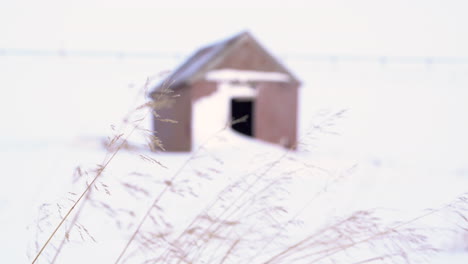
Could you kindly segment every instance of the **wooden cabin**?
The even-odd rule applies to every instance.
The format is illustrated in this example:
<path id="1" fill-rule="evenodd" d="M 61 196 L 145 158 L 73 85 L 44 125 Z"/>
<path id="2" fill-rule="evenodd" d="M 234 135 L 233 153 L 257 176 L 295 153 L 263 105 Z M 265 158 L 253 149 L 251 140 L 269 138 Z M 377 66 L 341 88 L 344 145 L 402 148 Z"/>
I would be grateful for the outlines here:
<path id="1" fill-rule="evenodd" d="M 245 116 L 245 121 L 232 124 L 231 129 L 243 135 L 289 148 L 295 149 L 297 137 L 298 93 L 300 82 L 294 75 L 271 54 L 248 32 L 243 32 L 234 36 L 202 48 L 197 51 L 177 68 L 163 81 L 152 89 L 151 96 L 155 101 L 155 110 L 161 117 L 176 120 L 177 124 L 162 121 L 158 118 L 154 118 L 153 126 L 166 151 L 177 152 L 187 152 L 192 150 L 193 140 L 193 132 L 200 124 L 194 123 L 192 118 L 193 108 L 197 101 L 216 93 L 222 85 L 229 84 L 233 92 L 229 99 L 222 102 L 228 110 L 226 119 L 232 121 Z M 250 91 L 246 93 L 237 93 L 239 86 Z M 206 120 L 210 121 L 210 116 L 206 116 Z"/>

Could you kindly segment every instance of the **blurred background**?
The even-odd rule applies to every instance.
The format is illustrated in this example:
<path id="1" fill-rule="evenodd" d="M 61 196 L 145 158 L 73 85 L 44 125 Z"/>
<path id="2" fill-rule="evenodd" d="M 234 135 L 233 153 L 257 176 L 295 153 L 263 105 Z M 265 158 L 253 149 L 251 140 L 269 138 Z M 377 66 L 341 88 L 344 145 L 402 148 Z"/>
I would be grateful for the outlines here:
<path id="1" fill-rule="evenodd" d="M 404 154 L 418 162 L 429 162 L 433 165 L 448 161 L 454 170 L 463 170 L 468 141 L 464 139 L 468 128 L 465 107 L 467 76 L 468 37 L 464 15 L 465 5 L 463 1 L 393 1 L 389 3 L 370 1 L 326 1 L 291 1 L 286 4 L 279 1 L 249 1 L 227 4 L 201 0 L 195 3 L 154 1 L 129 3 L 116 1 L 93 3 L 68 1 L 42 2 L 15 1 L 2 4 L 0 52 L 2 136 L 0 141 L 2 148 L 47 144 L 78 137 L 100 135 L 128 109 L 130 95 L 144 83 L 147 78 L 172 69 L 199 47 L 247 29 L 302 80 L 300 112 L 301 128 L 305 129 L 311 116 L 321 109 L 349 109 L 350 116 L 345 122 L 349 127 L 343 137 L 353 138 L 355 145 L 340 147 L 340 152 L 352 150 L 352 155 L 374 155 L 378 158 L 400 158 Z"/>
<path id="2" fill-rule="evenodd" d="M 5 231 L 6 237 L 16 237 L 27 224 L 37 194 L 45 184 L 46 175 L 62 170 L 64 152 L 77 147 L 98 144 L 111 133 L 110 126 L 118 122 L 131 106 L 138 91 L 148 79 L 173 69 L 198 48 L 247 29 L 303 82 L 299 97 L 299 136 L 304 135 L 311 123 L 322 113 L 346 110 L 346 115 L 333 128 L 335 136 L 325 136 L 314 142 L 314 155 L 357 162 L 365 173 L 377 175 L 386 170 L 399 175 L 402 182 L 429 194 L 420 199 L 433 199 L 430 204 L 444 203 L 468 190 L 468 19 L 468 2 L 461 0 L 374 1 L 370 0 L 288 1 L 211 1 L 207 0 L 186 1 L 0 1 L 0 149 L 3 185 L 0 189 L 0 221 L 4 227 L 16 225 L 15 231 Z M 4 244 L 14 256 L 24 254 L 23 241 L 4 240 Z"/>

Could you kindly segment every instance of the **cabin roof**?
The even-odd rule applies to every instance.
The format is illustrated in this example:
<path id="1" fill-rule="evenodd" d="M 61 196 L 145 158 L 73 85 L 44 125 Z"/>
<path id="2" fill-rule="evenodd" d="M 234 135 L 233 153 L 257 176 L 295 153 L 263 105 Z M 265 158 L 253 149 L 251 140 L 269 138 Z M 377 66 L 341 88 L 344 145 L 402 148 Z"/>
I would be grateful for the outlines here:
<path id="1" fill-rule="evenodd" d="M 203 77 L 209 71 L 216 67 L 228 53 L 246 41 L 252 42 L 260 48 L 270 62 L 275 64 L 282 72 L 290 76 L 290 79 L 295 82 L 299 82 L 293 74 L 288 70 L 266 50 L 260 44 L 249 32 L 245 31 L 223 40 L 201 48 L 198 50 L 185 61 L 160 83 L 153 88 L 152 94 L 156 92 L 159 89 L 165 86 L 169 86 L 173 89 L 176 89 L 185 85 L 189 85 Z"/>

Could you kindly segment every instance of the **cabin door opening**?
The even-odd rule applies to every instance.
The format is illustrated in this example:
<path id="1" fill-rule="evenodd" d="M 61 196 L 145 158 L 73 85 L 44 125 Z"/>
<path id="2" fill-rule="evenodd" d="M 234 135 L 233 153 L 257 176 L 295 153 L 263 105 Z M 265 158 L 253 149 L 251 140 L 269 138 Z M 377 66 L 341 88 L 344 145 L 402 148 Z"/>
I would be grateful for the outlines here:
<path id="1" fill-rule="evenodd" d="M 233 130 L 245 135 L 252 137 L 254 136 L 254 128 L 253 130 L 254 122 L 254 98 L 231 98 L 231 122 L 235 122 L 231 126 Z M 235 121 L 244 118 L 245 116 L 245 121 Z"/>

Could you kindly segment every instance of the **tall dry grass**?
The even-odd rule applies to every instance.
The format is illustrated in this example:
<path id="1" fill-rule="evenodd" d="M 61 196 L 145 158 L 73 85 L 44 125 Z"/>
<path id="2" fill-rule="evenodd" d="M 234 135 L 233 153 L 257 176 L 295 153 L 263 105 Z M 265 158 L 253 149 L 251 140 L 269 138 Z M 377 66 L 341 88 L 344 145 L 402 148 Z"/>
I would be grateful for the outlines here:
<path id="1" fill-rule="evenodd" d="M 210 148 L 210 142 L 226 140 L 223 135 L 230 126 L 223 127 L 194 151 L 174 170 L 159 160 L 141 145 L 132 143 L 131 138 L 138 132 L 147 138 L 146 148 L 164 150 L 164 144 L 157 137 L 157 132 L 146 129 L 144 123 L 147 118 L 154 117 L 163 122 L 177 123 L 160 116 L 157 111 L 158 107 L 170 105 L 172 98 L 177 96 L 167 87 L 155 99 L 139 105 L 127 115 L 119 126 L 113 126 L 114 135 L 107 140 L 105 145 L 107 152 L 101 163 L 93 168 L 77 167 L 74 176 L 78 184 L 83 184 L 82 192 L 70 192 L 65 200 L 57 203 L 56 213 L 50 203 L 43 205 L 40 210 L 44 213 L 36 222 L 38 231 L 36 251 L 31 263 L 37 263 L 41 260 L 57 264 L 65 247 L 72 247 L 79 242 L 97 241 L 90 228 L 80 220 L 96 217 L 102 217 L 113 223 L 126 241 L 121 248 L 113 248 L 114 263 L 357 263 L 411 263 L 425 260 L 430 253 L 439 250 L 429 240 L 430 229 L 420 227 L 418 223 L 421 219 L 443 212 L 450 212 L 460 221 L 451 230 L 468 230 L 468 195 L 464 194 L 451 203 L 399 222 L 389 222 L 379 216 L 378 210 L 362 210 L 343 216 L 336 216 L 310 230 L 310 226 L 301 219 L 304 211 L 315 212 L 312 204 L 326 194 L 330 188 L 343 182 L 352 180 L 353 166 L 344 172 L 336 174 L 309 161 L 301 159 L 286 149 L 277 155 L 262 154 L 254 155 L 252 165 L 229 181 L 188 221 L 180 223 L 174 219 L 174 212 L 184 215 L 184 209 L 172 208 L 171 202 L 196 200 L 204 195 L 205 187 L 225 175 L 231 175 L 230 168 L 246 165 L 223 157 Z M 303 198 L 303 206 L 290 211 L 287 200 L 291 193 L 287 186 L 301 175 L 314 175 L 319 174 L 328 178 L 324 185 Z M 333 126 L 344 116 L 345 110 L 325 115 L 312 125 L 304 140 L 297 143 L 304 149 L 303 143 L 333 132 Z M 146 169 L 135 169 L 116 179 L 104 176 L 119 154 L 128 154 L 148 165 Z M 126 199 L 134 199 L 130 206 L 119 201 L 112 201 L 113 194 L 122 190 L 127 194 Z M 146 209 L 136 210 L 131 206 L 137 204 L 148 204 Z M 98 216 L 90 215 L 94 208 L 104 213 Z M 54 213 L 59 219 L 57 223 L 52 223 Z M 143 93 L 146 97 L 148 92 L 146 84 Z"/>

